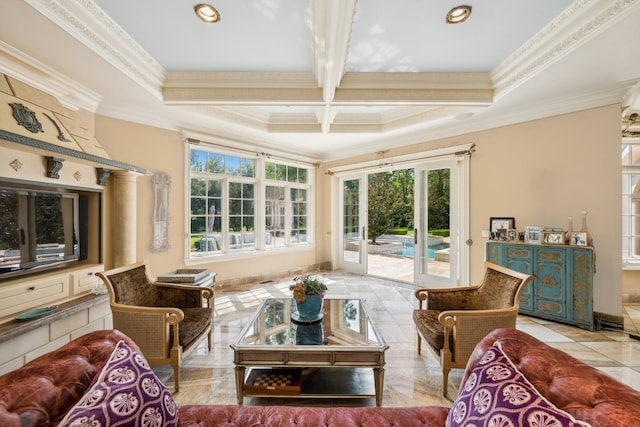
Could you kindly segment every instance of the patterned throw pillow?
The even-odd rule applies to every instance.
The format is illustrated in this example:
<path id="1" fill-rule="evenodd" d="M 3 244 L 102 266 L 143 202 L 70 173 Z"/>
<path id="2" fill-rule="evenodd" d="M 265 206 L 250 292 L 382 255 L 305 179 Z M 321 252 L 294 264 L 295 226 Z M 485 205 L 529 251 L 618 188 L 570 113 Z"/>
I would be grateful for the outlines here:
<path id="1" fill-rule="evenodd" d="M 446 427 L 465 427 L 498 426 L 502 427 L 533 426 L 550 427 L 573 426 L 591 426 L 587 423 L 576 419 L 569 414 L 557 408 L 543 397 L 516 368 L 506 356 L 497 342 L 494 347 L 488 349 L 465 383 L 449 413 L 446 422 Z"/>
<path id="2" fill-rule="evenodd" d="M 148 427 L 177 426 L 177 406 L 171 394 L 153 372 L 142 354 L 120 341 L 110 356 L 108 361 L 93 381 L 83 396 L 65 416 L 59 425 L 69 427 L 143 426 Z"/>

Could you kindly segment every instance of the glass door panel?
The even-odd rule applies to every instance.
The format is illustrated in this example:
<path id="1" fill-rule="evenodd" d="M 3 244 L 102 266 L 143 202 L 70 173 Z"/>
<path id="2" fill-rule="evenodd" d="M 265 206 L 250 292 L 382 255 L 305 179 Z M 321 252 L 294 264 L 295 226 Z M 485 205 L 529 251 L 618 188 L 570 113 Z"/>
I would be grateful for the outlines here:
<path id="1" fill-rule="evenodd" d="M 414 243 L 416 248 L 415 255 L 415 282 L 432 286 L 445 287 L 456 286 L 458 282 L 457 264 L 458 256 L 458 177 L 455 159 L 434 162 L 416 168 L 416 226 Z"/>
<path id="2" fill-rule="evenodd" d="M 341 253 L 340 260 L 343 268 L 347 271 L 362 274 L 366 273 L 365 263 L 366 243 L 363 216 L 363 184 L 364 179 L 359 178 L 341 179 L 341 210 L 342 214 L 340 220 L 342 233 L 341 236 Z"/>

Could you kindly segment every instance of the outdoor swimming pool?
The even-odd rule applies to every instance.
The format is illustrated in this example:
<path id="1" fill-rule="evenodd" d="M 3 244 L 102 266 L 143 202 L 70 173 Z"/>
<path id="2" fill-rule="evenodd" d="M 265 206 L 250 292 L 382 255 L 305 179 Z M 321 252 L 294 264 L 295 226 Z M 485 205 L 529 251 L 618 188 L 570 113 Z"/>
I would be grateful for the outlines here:
<path id="1" fill-rule="evenodd" d="M 407 257 L 414 257 L 414 244 L 411 242 L 402 241 L 402 250 L 392 253 L 395 255 L 399 255 Z M 441 244 L 430 245 L 428 248 L 428 255 L 429 259 L 435 259 L 435 252 L 444 249 L 449 248 L 449 243 L 439 243 Z"/>

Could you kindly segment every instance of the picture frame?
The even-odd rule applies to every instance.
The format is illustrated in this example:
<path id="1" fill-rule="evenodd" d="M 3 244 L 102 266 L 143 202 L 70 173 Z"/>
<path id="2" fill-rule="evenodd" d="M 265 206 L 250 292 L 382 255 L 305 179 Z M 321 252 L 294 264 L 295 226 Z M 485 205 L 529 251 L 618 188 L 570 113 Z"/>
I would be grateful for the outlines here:
<path id="1" fill-rule="evenodd" d="M 505 231 L 511 229 L 515 228 L 515 217 L 490 217 L 490 225 L 489 229 L 491 233 L 496 233 L 500 230 L 504 229 Z"/>
<path id="2" fill-rule="evenodd" d="M 553 245 L 563 245 L 565 240 L 564 232 L 560 231 L 543 231 L 542 240 L 544 244 Z"/>
<path id="3" fill-rule="evenodd" d="M 542 244 L 542 235 L 543 227 L 537 226 L 525 226 L 525 243 L 532 244 Z"/>
<path id="4" fill-rule="evenodd" d="M 518 231 L 515 229 L 508 229 L 507 234 L 507 241 L 518 241 Z"/>
<path id="5" fill-rule="evenodd" d="M 575 232 L 575 231 L 571 233 L 570 240 L 570 245 L 575 246 L 587 246 L 587 232 L 579 231 Z"/>

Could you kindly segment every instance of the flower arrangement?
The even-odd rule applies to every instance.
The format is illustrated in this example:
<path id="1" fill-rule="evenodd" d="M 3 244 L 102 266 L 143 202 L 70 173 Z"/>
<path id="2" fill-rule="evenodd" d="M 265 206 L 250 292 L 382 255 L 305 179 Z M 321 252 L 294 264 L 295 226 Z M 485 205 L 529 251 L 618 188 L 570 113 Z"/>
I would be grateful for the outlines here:
<path id="1" fill-rule="evenodd" d="M 322 297 L 328 288 L 325 284 L 315 277 L 306 275 L 302 276 L 294 277 L 294 284 L 290 285 L 290 289 L 292 292 L 294 300 L 298 303 L 304 302 L 306 298 L 306 295 L 319 295 Z"/>

